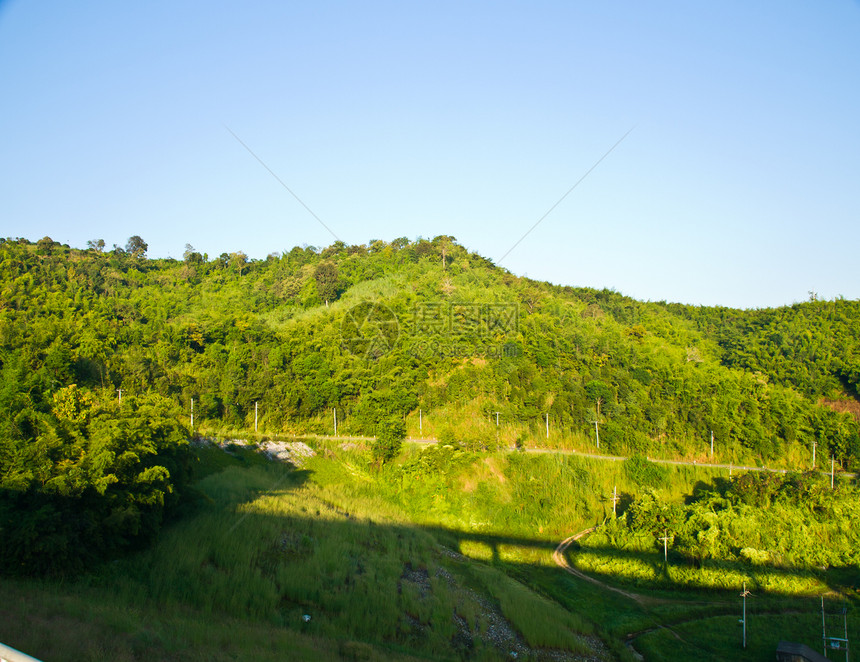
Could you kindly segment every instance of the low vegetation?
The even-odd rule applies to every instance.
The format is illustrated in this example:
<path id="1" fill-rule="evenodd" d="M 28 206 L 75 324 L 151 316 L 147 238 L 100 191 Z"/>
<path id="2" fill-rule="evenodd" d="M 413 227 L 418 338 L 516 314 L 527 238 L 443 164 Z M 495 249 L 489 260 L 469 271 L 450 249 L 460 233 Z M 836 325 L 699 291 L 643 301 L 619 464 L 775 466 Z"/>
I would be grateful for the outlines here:
<path id="1" fill-rule="evenodd" d="M 782 625 L 820 607 L 805 595 L 825 593 L 853 604 L 858 578 L 856 561 L 825 570 L 815 567 L 821 558 L 803 555 L 811 549 L 780 548 L 784 556 L 766 558 L 738 549 L 733 537 L 702 558 L 695 517 L 714 517 L 729 535 L 754 530 L 759 553 L 792 536 L 783 519 L 791 509 L 808 511 L 804 525 L 814 538 L 826 534 L 837 544 L 824 551 L 832 556 L 850 553 L 851 542 L 839 540 L 840 518 L 852 518 L 857 496 L 852 484 L 829 485 L 811 474 L 785 477 L 758 472 L 728 477 L 725 469 L 654 465 L 641 458 L 624 464 L 570 455 L 521 452 L 485 454 L 457 446 L 407 444 L 394 461 L 379 466 L 371 444 L 310 440 L 317 455 L 293 469 L 253 451 L 253 444 L 194 448 L 197 500 L 167 525 L 151 547 L 94 567 L 74 580 L 2 580 L 4 594 L 23 596 L 20 603 L 6 604 L 0 640 L 48 659 L 633 659 L 623 643 L 625 634 L 645 631 L 635 642 L 650 660 L 674 659 L 654 622 L 677 626 L 691 620 L 708 624 L 704 633 L 690 623 L 682 650 L 722 646 L 720 638 L 736 636 L 739 585 L 745 579 L 755 595 L 750 618 L 762 616 L 751 631 L 757 646 L 734 658 L 728 648 L 724 656 L 703 659 L 771 659 Z M 567 576 L 550 557 L 562 536 L 597 524 L 599 529 L 568 550 L 568 559 L 598 578 L 660 599 L 645 605 Z M 668 566 L 655 536 L 674 526 Z M 618 517 L 611 516 L 613 491 L 621 497 Z M 758 511 L 751 505 L 764 498 L 772 506 Z M 53 626 L 71 634 L 46 636 Z"/>
<path id="2" fill-rule="evenodd" d="M 842 481 L 831 490 L 828 478 L 814 472 L 784 475 L 765 472 L 750 472 L 697 485 L 686 504 L 663 499 L 657 490 L 649 489 L 637 496 L 621 517 L 609 519 L 571 553 L 576 565 L 583 570 L 635 585 L 740 590 L 744 583 L 751 589 L 783 594 L 815 595 L 835 589 L 852 590 L 858 579 L 858 534 L 853 524 L 860 513 L 856 486 Z"/>

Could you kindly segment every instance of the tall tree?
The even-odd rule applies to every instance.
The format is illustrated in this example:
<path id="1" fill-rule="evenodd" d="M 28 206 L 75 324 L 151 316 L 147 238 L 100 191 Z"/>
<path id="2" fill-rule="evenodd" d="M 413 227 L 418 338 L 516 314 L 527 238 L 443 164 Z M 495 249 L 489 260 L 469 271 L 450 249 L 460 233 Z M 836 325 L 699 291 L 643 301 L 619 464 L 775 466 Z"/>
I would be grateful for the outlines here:
<path id="1" fill-rule="evenodd" d="M 203 260 L 203 256 L 189 243 L 185 243 L 185 249 L 183 255 L 183 260 L 188 264 L 200 264 Z"/>
<path id="2" fill-rule="evenodd" d="M 141 258 L 146 257 L 146 253 L 149 245 L 138 235 L 135 235 L 130 237 L 125 248 L 126 252 L 137 258 Z"/>
<path id="3" fill-rule="evenodd" d="M 314 275 L 317 285 L 317 290 L 320 297 L 328 306 L 330 301 L 335 299 L 341 290 L 342 286 L 339 276 L 337 266 L 332 262 L 326 261 L 319 264 L 314 271 Z"/>

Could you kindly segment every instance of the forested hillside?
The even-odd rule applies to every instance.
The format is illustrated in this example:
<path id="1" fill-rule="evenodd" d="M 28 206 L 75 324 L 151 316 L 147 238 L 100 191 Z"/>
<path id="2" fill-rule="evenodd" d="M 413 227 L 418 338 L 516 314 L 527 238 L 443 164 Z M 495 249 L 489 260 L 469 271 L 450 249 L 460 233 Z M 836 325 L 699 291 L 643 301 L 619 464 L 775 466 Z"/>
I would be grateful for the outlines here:
<path id="1" fill-rule="evenodd" d="M 554 286 L 515 276 L 457 244 L 451 236 L 431 240 L 374 241 L 360 246 L 303 247 L 251 261 L 241 251 L 212 258 L 187 247 L 183 260 L 148 259 L 140 236 L 108 252 L 100 240 L 84 251 L 49 240 L 0 239 L 0 526 L 6 531 L 18 512 L 29 511 L 28 527 L 15 527 L 25 543 L 52 521 L 58 538 L 49 543 L 67 551 L 73 564 L 86 562 L 79 548 L 98 555 L 148 538 L 183 490 L 193 400 L 194 430 L 253 430 L 255 418 L 264 433 L 330 432 L 335 412 L 340 433 L 374 435 L 405 421 L 415 431 L 418 410 L 440 435 L 479 448 L 495 445 L 495 415 L 518 439 L 538 443 L 548 414 L 554 439 L 599 437 L 601 452 L 694 457 L 704 451 L 713 430 L 723 457 L 766 463 L 815 442 L 820 454 L 847 468 L 856 468 L 860 454 L 856 408 L 860 370 L 860 301 L 813 301 L 779 309 L 748 311 L 638 302 L 613 291 Z M 69 525 L 69 512 L 85 518 L 89 528 Z M 95 542 L 76 547 L 81 535 Z"/>

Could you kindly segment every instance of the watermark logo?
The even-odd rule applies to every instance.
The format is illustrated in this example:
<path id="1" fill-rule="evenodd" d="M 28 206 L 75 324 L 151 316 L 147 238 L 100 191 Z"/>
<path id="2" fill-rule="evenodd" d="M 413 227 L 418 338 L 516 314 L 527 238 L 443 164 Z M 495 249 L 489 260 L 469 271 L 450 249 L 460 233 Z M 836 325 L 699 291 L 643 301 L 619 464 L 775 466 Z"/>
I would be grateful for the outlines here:
<path id="1" fill-rule="evenodd" d="M 413 334 L 417 337 L 429 335 L 445 335 L 449 336 L 468 335 L 479 338 L 490 338 L 503 334 L 514 333 L 518 330 L 519 314 L 518 304 L 509 303 L 479 303 L 463 302 L 455 303 L 435 302 L 417 303 L 413 309 Z"/>
<path id="2" fill-rule="evenodd" d="M 364 356 L 368 358 L 378 358 L 393 349 L 400 335 L 400 325 L 396 314 L 383 304 L 368 302 L 362 302 L 348 310 L 342 325 L 342 345 L 345 350 L 353 354 Z"/>
<path id="3" fill-rule="evenodd" d="M 519 345 L 510 339 L 519 329 L 519 306 L 514 303 L 440 302 L 423 302 L 414 305 L 411 311 L 411 323 L 401 324 L 396 314 L 383 304 L 363 302 L 350 309 L 345 316 L 342 328 L 342 344 L 345 351 L 370 358 L 378 358 L 392 350 L 405 333 L 406 351 L 415 357 L 424 359 L 448 357 L 453 358 L 479 357 L 492 358 L 515 357 L 521 354 Z"/>

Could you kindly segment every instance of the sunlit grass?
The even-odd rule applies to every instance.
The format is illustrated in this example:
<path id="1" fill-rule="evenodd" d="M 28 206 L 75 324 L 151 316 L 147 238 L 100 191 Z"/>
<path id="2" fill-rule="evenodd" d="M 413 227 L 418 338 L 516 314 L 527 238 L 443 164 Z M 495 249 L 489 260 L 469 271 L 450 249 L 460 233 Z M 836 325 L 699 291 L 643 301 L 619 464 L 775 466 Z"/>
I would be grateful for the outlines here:
<path id="1" fill-rule="evenodd" d="M 156 546 L 104 567 L 83 580 L 53 590 L 67 596 L 65 604 L 46 602 L 55 618 L 98 623 L 98 632 L 83 628 L 96 643 L 89 659 L 137 659 L 142 649 L 159 659 L 224 659 L 252 649 L 244 634 L 218 648 L 224 634 L 216 625 L 196 626 L 195 619 L 269 637 L 271 651 L 253 659 L 273 659 L 291 646 L 297 653 L 288 659 L 394 659 L 412 652 L 421 657 L 452 657 L 452 638 L 470 642 L 475 659 L 495 659 L 499 652 L 483 639 L 489 626 L 485 604 L 493 605 L 531 647 L 557 647 L 588 656 L 594 635 L 601 634 L 621 660 L 627 655 L 609 633 L 645 627 L 654 618 L 596 588 L 580 586 L 554 566 L 551 554 L 560 539 L 611 518 L 613 487 L 622 498 L 620 509 L 644 489 L 626 472 L 624 464 L 559 453 L 473 452 L 452 447 L 407 447 L 396 461 L 381 468 L 373 464 L 364 445 L 342 446 L 341 440 L 310 440 L 317 453 L 299 472 L 245 449 L 230 455 L 214 448 L 200 448 L 199 491 L 205 496 L 194 513 L 165 528 Z M 624 555 L 604 544 L 570 551 L 571 562 L 597 577 L 685 601 L 692 595 L 736 593 L 744 580 L 756 591 L 801 594 L 825 588 L 814 574 L 792 576 L 766 565 L 755 567 L 709 563 L 698 569 L 670 555 L 668 567 L 653 542 Z M 659 488 L 666 499 L 683 499 L 697 483 L 728 475 L 725 470 L 666 465 Z M 0 628 L 0 638 L 30 651 L 53 650 L 45 639 L 25 632 L 26 617 L 20 614 Z M 469 625 L 465 636 L 452 618 L 455 614 Z M 667 617 L 678 618 L 684 608 L 666 609 Z M 569 595 L 589 595 L 589 605 Z M 81 650 L 76 637 L 66 643 Z M 35 592 L 37 603 L 48 594 Z M 130 629 L 135 620 L 146 625 Z"/>

